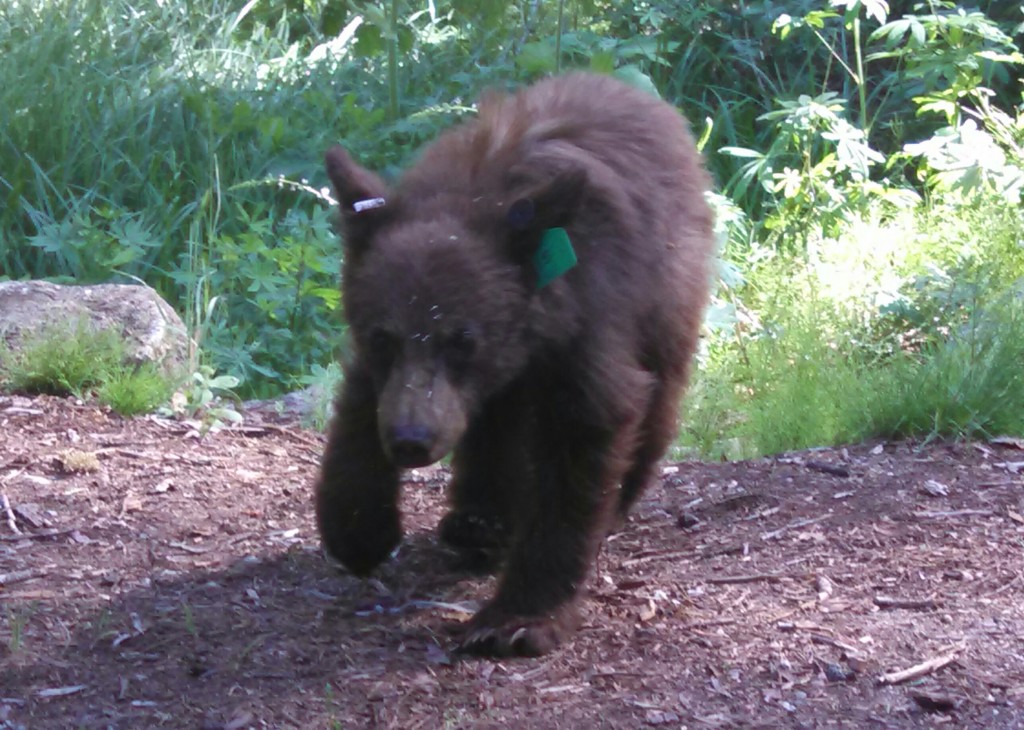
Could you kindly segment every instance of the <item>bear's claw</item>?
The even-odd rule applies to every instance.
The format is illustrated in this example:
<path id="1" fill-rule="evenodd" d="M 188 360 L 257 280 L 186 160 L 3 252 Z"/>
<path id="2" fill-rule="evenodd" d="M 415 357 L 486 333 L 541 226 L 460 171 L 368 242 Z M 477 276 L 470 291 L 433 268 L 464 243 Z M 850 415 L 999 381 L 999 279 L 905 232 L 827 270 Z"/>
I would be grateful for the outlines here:
<path id="1" fill-rule="evenodd" d="M 577 614 L 572 606 L 563 606 L 546 615 L 536 616 L 515 615 L 487 606 L 470 621 L 469 627 L 458 648 L 459 653 L 476 656 L 507 657 L 536 657 L 550 652 L 575 630 L 578 620 Z"/>

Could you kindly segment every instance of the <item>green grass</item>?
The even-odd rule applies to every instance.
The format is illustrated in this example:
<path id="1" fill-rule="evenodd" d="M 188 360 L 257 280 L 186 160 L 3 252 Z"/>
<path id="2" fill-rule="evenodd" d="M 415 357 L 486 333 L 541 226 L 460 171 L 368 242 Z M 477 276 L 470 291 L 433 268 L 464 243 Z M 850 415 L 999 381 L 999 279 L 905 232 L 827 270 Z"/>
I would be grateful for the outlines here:
<path id="1" fill-rule="evenodd" d="M 25 337 L 16 349 L 0 348 L 0 386 L 9 391 L 33 394 L 70 395 L 85 398 L 95 395 L 99 402 L 124 416 L 152 411 L 169 400 L 174 388 L 173 380 L 159 371 L 153 363 L 131 363 L 126 361 L 124 344 L 118 334 L 109 330 L 94 331 L 83 321 L 61 326 L 53 325 Z"/>
<path id="2" fill-rule="evenodd" d="M 1019 291 L 997 304 L 973 313 L 965 324 L 945 341 L 930 345 L 907 365 L 897 370 L 895 397 L 892 401 L 880 403 L 876 411 L 876 432 L 894 437 L 926 434 L 930 436 L 981 437 L 1024 433 L 1024 291 Z"/>
<path id="3" fill-rule="evenodd" d="M 106 405 L 119 414 L 127 416 L 153 412 L 159 407 L 167 403 L 172 394 L 173 388 L 172 382 L 151 365 L 146 365 L 141 367 L 123 367 L 112 370 L 103 381 L 96 386 L 96 396 L 100 403 Z"/>
<path id="4" fill-rule="evenodd" d="M 918 352 L 900 352 L 884 357 L 853 341 L 834 338 L 807 322 L 790 321 L 783 332 L 748 342 L 743 352 L 706 365 L 696 378 L 687 402 L 679 448 L 709 458 L 745 458 L 803 448 L 861 442 L 874 437 L 981 438 L 1004 434 L 1024 434 L 1024 301 L 976 312 L 960 330 Z"/>
<path id="5" fill-rule="evenodd" d="M 678 451 L 713 458 L 743 458 L 809 447 L 852 443 L 876 437 L 963 438 L 1024 433 L 1024 245 L 1024 215 L 994 201 L 967 207 L 934 209 L 851 225 L 844 239 L 817 242 L 807 254 L 779 255 L 746 267 L 751 278 L 730 297 L 757 313 L 754 324 L 712 334 L 687 399 Z M 944 225 L 933 225 L 940 214 Z"/>
<path id="6" fill-rule="evenodd" d="M 0 6 L 0 188 L 0 270 L 9 275 L 90 283 L 139 277 L 160 292 L 184 317 L 191 332 L 209 323 L 204 354 L 216 370 L 240 376 L 252 393 L 280 388 L 331 356 L 330 332 L 338 303 L 337 276 L 340 247 L 330 227 L 327 206 L 318 190 L 327 183 L 322 168 L 322 151 L 337 139 L 380 125 L 371 99 L 375 85 L 359 66 L 329 58 L 307 63 L 308 48 L 290 44 L 286 27 L 250 23 L 243 29 L 233 28 L 241 3 L 213 0 L 196 3 L 130 3 L 119 0 L 13 0 Z M 281 175 L 297 183 L 283 186 L 274 183 Z"/>
<path id="7" fill-rule="evenodd" d="M 91 283 L 137 277 L 156 289 L 182 314 L 204 358 L 189 402 L 204 409 L 219 377 L 238 378 L 237 395 L 262 398 L 319 379 L 339 349 L 339 244 L 332 230 L 321 153 L 340 140 L 367 166 L 390 176 L 439 130 L 463 115 L 483 87 L 524 80 L 546 66 L 555 22 L 551 3 L 433 3 L 428 10 L 405 3 L 393 34 L 369 5 L 308 0 L 304 4 L 234 0 L 134 3 L 127 0 L 7 0 L 0 4 L 0 268 L 6 276 Z M 567 65 L 638 66 L 708 135 L 705 155 L 720 184 L 730 180 L 746 160 L 719 153 L 723 146 L 749 147 L 769 156 L 767 170 L 822 164 L 817 186 L 805 180 L 785 195 L 751 184 L 724 252 L 735 276 L 721 302 L 750 315 L 752 325 L 710 336 L 707 357 L 691 391 L 682 445 L 709 454 L 745 455 L 889 434 L 955 434 L 1014 428 L 997 405 L 1014 402 L 1014 344 L 997 334 L 1017 327 L 1016 305 L 999 300 L 1024 274 L 1020 205 L 938 200 L 893 212 L 872 201 L 922 190 L 901 144 L 924 139 L 943 122 L 939 113 L 917 114 L 913 98 L 930 90 L 895 61 L 869 62 L 866 78 L 855 83 L 829 51 L 853 57 L 842 18 L 827 19 L 821 42 L 804 29 L 784 40 L 771 32 L 774 4 L 755 1 L 744 15 L 708 5 L 600 3 L 573 9 L 572 32 L 562 39 Z M 158 375 L 57 348 L 14 363 L 2 378 L 26 390 L 92 393 L 125 412 L 149 410 L 165 391 Z M 866 87 L 871 144 L 890 158 L 871 173 L 876 187 L 843 186 L 837 142 L 795 126 L 779 146 L 780 128 L 762 117 L 781 102 L 828 88 L 851 100 L 841 118 L 856 119 L 865 110 L 853 101 Z M 1012 65 L 989 61 L 976 81 L 996 90 L 992 104 L 1011 111 L 1019 99 Z M 990 1 L 982 8 L 1012 32 L 1015 14 Z M 1008 122 L 1005 152 L 1019 157 L 1019 128 Z M 835 228 L 850 216 L 840 237 L 823 238 L 817 230 L 826 217 Z M 938 55 L 933 71 L 955 72 L 956 54 Z M 345 46 L 342 28 L 361 12 L 363 25 Z M 388 64 L 388 38 L 398 42 L 399 68 Z M 792 12 L 828 9 L 827 0 L 817 0 Z M 397 117 L 386 108 L 397 83 Z M 326 420 L 323 403 L 312 421 Z"/>
<path id="8" fill-rule="evenodd" d="M 402 118 L 390 123 L 383 102 L 389 94 L 379 55 L 357 44 L 326 52 L 317 46 L 335 40 L 340 28 L 322 34 L 315 21 L 324 3 L 307 3 L 308 16 L 287 11 L 283 3 L 251 5 L 233 0 L 158 3 L 97 0 L 11 0 L 0 5 L 0 178 L 0 271 L 10 276 L 92 283 L 136 277 L 153 287 L 181 313 L 190 332 L 204 331 L 203 358 L 214 370 L 239 377 L 243 396 L 265 397 L 292 386 L 315 365 L 325 366 L 333 357 L 337 330 L 339 243 L 331 228 L 322 153 L 341 140 L 369 167 L 392 172 L 441 128 L 468 110 L 466 103 L 498 72 L 472 63 L 476 73 L 458 73 L 466 58 L 453 33 L 428 32 L 421 13 L 419 44 L 405 58 Z M 422 52 L 437 58 L 435 64 L 408 63 Z"/>

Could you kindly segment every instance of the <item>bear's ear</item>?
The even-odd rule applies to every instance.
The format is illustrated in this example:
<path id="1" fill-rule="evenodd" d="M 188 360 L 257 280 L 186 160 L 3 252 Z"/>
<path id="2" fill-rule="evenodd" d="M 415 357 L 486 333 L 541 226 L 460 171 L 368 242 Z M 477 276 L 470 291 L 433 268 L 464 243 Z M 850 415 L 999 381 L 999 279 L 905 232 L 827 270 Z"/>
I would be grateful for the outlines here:
<path id="1" fill-rule="evenodd" d="M 588 178 L 584 170 L 573 167 L 559 172 L 549 179 L 527 186 L 519 192 L 508 207 L 505 221 L 513 241 L 517 241 L 519 246 L 537 241 L 546 229 L 564 227 L 571 223 L 581 202 Z"/>
<path id="2" fill-rule="evenodd" d="M 338 200 L 342 221 L 346 231 L 346 245 L 354 244 L 356 240 L 364 237 L 368 225 L 379 219 L 383 211 L 387 208 L 389 189 L 380 177 L 357 164 L 341 146 L 334 146 L 328 150 L 325 156 L 326 170 Z"/>

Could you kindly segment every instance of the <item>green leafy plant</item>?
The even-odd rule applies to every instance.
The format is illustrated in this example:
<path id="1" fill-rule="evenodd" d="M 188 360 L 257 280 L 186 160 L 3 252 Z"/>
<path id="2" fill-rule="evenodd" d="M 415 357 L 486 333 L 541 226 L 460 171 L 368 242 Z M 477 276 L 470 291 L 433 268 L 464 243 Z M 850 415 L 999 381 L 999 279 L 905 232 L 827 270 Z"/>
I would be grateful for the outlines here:
<path id="1" fill-rule="evenodd" d="M 739 5 L 660 0 L 483 1 L 193 0 L 188 3 L 129 4 L 124 0 L 9 0 L 0 8 L 0 271 L 10 277 L 93 281 L 137 277 L 154 287 L 182 313 L 196 344 L 178 414 L 224 425 L 234 396 L 263 397 L 334 374 L 330 367 L 343 343 L 337 275 L 342 250 L 333 231 L 322 152 L 340 141 L 363 163 L 390 178 L 437 132 L 474 112 L 472 102 L 487 87 L 508 87 L 560 69 L 583 67 L 621 77 L 674 103 L 693 122 L 710 169 L 727 194 L 716 198 L 721 245 L 716 288 L 692 401 L 697 417 L 690 435 L 706 448 L 734 455 L 839 434 L 829 399 L 848 397 L 814 375 L 823 368 L 849 384 L 890 369 L 919 367 L 1020 278 L 1019 210 L 1024 126 L 1020 101 L 1019 7 L 983 0 L 969 7 L 939 0 L 916 3 L 875 0 L 750 0 Z M 760 420 L 781 435 L 775 442 L 755 434 L 767 383 L 777 383 L 776 413 Z M 799 407 L 801 387 L 826 406 L 802 420 L 778 409 Z"/>
<path id="2" fill-rule="evenodd" d="M 912 98 L 919 116 L 941 116 L 946 124 L 925 141 L 903 145 L 905 154 L 920 161 L 918 173 L 932 188 L 942 192 L 956 192 L 968 198 L 981 191 L 995 190 L 1013 204 L 1019 202 L 1024 181 L 1024 157 L 1021 146 L 1023 124 L 1019 111 L 1014 119 L 991 102 L 996 93 L 989 86 L 1008 70 L 1024 62 L 1024 58 L 1010 35 L 984 13 L 959 7 L 949 2 L 933 1 L 929 5 L 930 12 L 909 15 L 881 26 L 871 37 L 883 43 L 884 49 L 871 55 L 870 59 L 898 60 L 908 81 L 919 85 L 919 93 Z"/>
<path id="3" fill-rule="evenodd" d="M 779 231 L 779 244 L 785 246 L 794 238 L 805 248 L 809 232 L 815 224 L 830 232 L 836 222 L 859 210 L 858 205 L 879 188 L 869 185 L 870 168 L 884 161 L 884 157 L 868 145 L 864 133 L 841 117 L 846 103 L 831 91 L 814 97 L 804 95 L 793 101 L 780 101 L 779 109 L 763 114 L 759 119 L 774 123 L 776 131 L 771 148 L 763 153 L 745 148 L 727 147 L 722 152 L 749 160 L 733 179 L 731 186 L 735 196 L 742 198 L 752 183 L 758 182 L 776 200 L 773 212 L 766 220 L 767 228 Z"/>
<path id="4" fill-rule="evenodd" d="M 219 430 L 227 425 L 240 423 L 245 419 L 234 407 L 239 398 L 231 391 L 239 385 L 239 379 L 230 375 L 217 375 L 211 366 L 201 366 L 191 377 L 187 383 L 173 394 L 169 406 L 164 410 L 165 414 L 201 420 L 203 432 Z"/>
<path id="5" fill-rule="evenodd" d="M 979 199 L 976 209 L 951 203 L 939 209 L 937 205 L 846 223 L 833 240 L 816 234 L 805 252 L 786 252 L 758 243 L 726 254 L 745 276 L 719 289 L 718 297 L 734 307 L 728 326 L 708 327 L 701 362 L 686 402 L 680 451 L 733 459 L 807 446 L 838 444 L 875 437 L 971 437 L 1022 432 L 1022 319 L 1024 312 L 1024 216 L 995 196 Z"/>

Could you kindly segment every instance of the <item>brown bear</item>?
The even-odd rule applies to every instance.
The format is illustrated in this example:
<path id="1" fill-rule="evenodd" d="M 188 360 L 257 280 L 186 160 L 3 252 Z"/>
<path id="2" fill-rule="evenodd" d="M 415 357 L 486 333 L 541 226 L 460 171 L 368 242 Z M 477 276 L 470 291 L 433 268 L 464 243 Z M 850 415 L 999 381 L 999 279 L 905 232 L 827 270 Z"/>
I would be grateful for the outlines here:
<path id="1" fill-rule="evenodd" d="M 710 183 L 685 121 L 673 106 L 610 77 L 577 73 L 545 80 L 512 96 L 485 95 L 476 118 L 442 134 L 392 188 L 353 161 L 340 146 L 327 151 L 326 167 L 339 201 L 344 248 L 343 307 L 353 341 L 316 489 L 317 520 L 326 551 L 358 575 L 365 575 L 389 555 L 402 538 L 397 501 L 401 469 L 431 464 L 453 451 L 450 512 L 440 526 L 441 539 L 461 549 L 498 548 L 504 567 L 495 596 L 469 623 L 460 649 L 482 655 L 537 655 L 548 651 L 573 631 L 577 622 L 576 602 L 606 531 L 615 528 L 656 473 L 657 463 L 675 434 L 677 412 L 706 304 L 714 218 L 704 197 Z"/>

